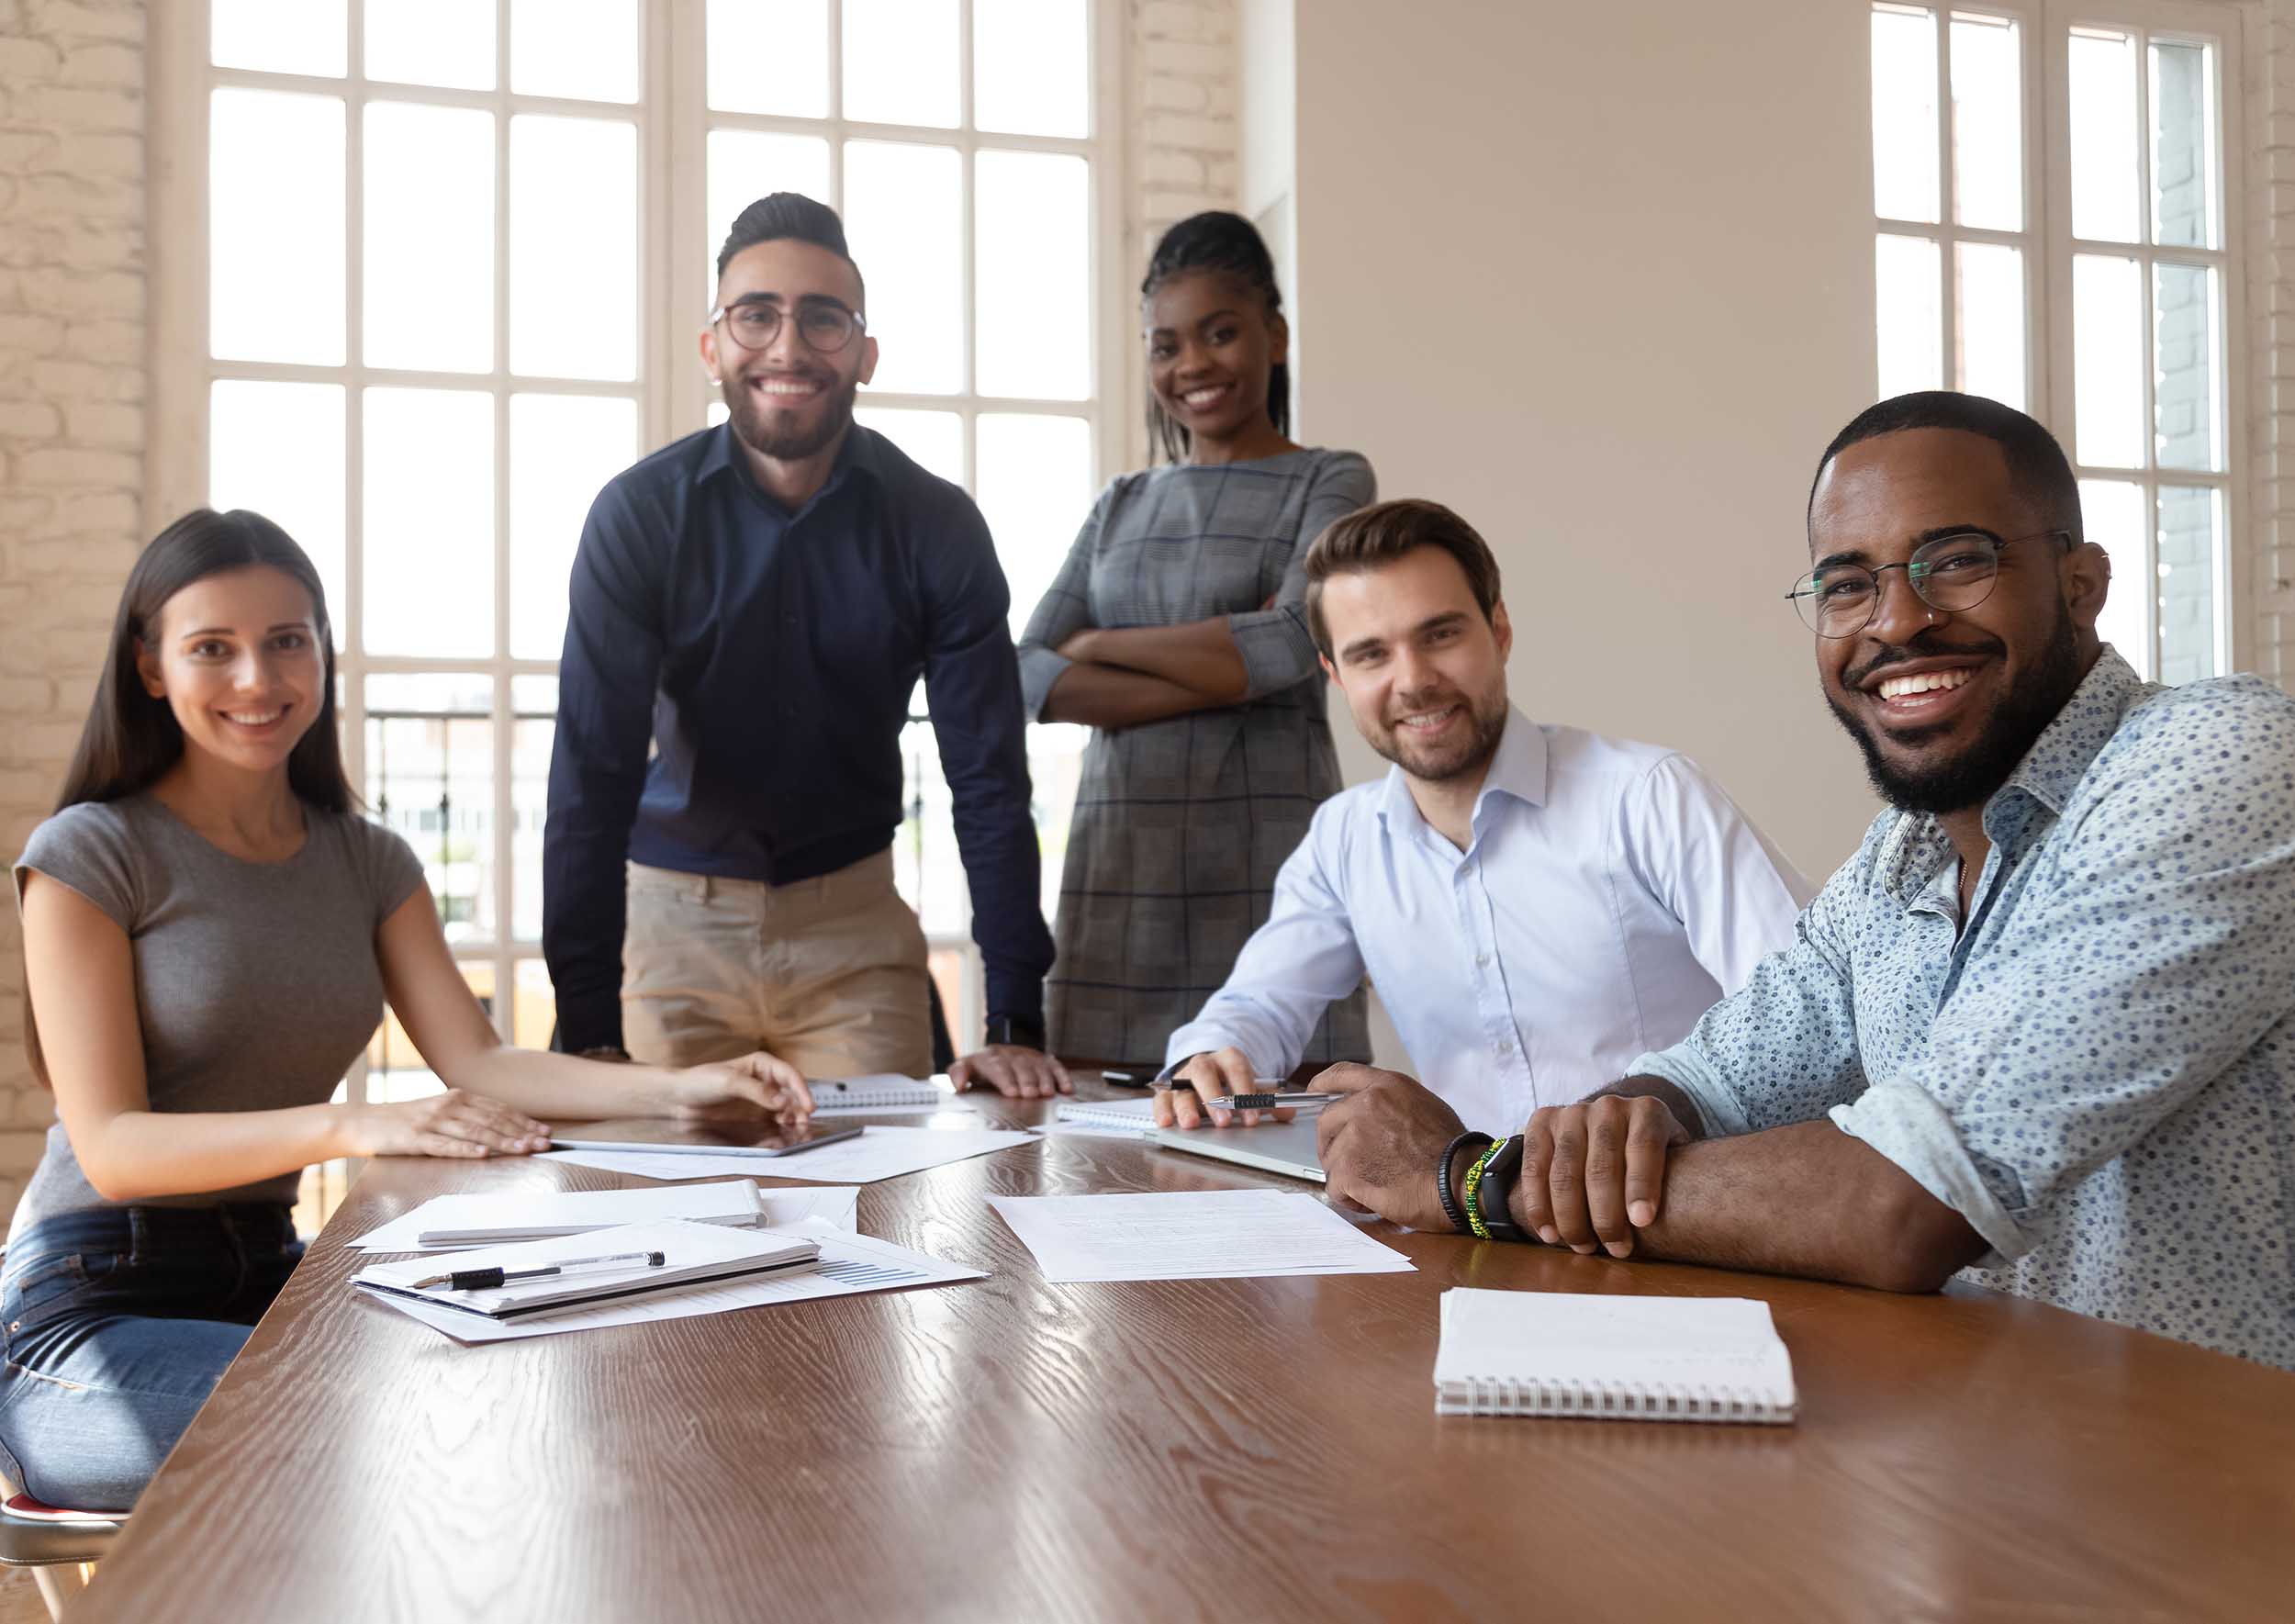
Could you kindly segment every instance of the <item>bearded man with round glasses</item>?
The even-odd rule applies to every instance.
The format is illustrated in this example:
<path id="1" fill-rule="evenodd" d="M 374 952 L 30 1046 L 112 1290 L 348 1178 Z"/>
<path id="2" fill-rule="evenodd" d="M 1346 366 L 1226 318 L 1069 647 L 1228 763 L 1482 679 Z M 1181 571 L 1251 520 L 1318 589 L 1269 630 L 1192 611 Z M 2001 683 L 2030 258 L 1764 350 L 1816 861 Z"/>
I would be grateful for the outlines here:
<path id="1" fill-rule="evenodd" d="M 766 1048 L 815 1078 L 930 1071 L 935 1057 L 925 938 L 894 885 L 890 845 L 905 813 L 900 740 L 918 678 L 925 681 L 985 967 L 990 1044 L 950 1067 L 953 1080 L 1033 1096 L 1068 1089 L 1067 1072 L 1043 1049 L 1042 980 L 1054 954 L 1043 916 L 1016 658 L 1008 631 L 1009 591 L 984 522 L 969 498 L 853 420 L 856 391 L 877 366 L 862 279 L 835 212 L 811 198 L 781 192 L 755 202 L 736 219 L 718 258 L 718 299 L 699 339 L 700 360 L 725 399 L 729 421 L 671 444 L 609 482 L 589 512 L 573 569 L 544 844 L 544 941 L 565 1048 L 679 1066 Z"/>
<path id="2" fill-rule="evenodd" d="M 2253 676 L 2164 687 L 2145 682 L 2096 633 L 2111 576 L 2105 554 L 2083 539 L 2077 483 L 2059 445 L 2025 414 L 1979 398 L 1931 391 L 1881 402 L 1848 424 L 1822 456 L 1808 504 L 1811 566 L 1790 594 L 1814 637 L 1820 689 L 1892 805 L 1800 919 L 1796 938 L 1671 1049 L 1639 1057 L 1621 1081 L 1584 1103 L 1532 1113 L 1520 1134 L 1491 1144 L 1406 1078 L 1337 1068 L 1317 1083 L 1351 1093 L 1321 1118 L 1329 1188 L 1413 1226 L 1450 1226 L 1444 1196 L 1468 1187 L 1520 1238 L 1591 1253 L 1702 1262 L 1925 1293 L 1953 1275 L 2279 1366 L 2295 1362 L 2295 700 Z"/>

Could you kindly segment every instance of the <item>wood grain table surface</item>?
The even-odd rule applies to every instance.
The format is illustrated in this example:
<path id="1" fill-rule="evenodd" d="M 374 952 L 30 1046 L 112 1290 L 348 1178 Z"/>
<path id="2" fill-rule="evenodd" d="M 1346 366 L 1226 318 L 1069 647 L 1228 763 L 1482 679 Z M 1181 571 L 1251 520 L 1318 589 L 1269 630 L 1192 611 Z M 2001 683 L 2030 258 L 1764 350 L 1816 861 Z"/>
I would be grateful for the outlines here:
<path id="1" fill-rule="evenodd" d="M 1415 1274 L 1053 1286 L 984 1201 L 989 1195 L 1309 1186 L 1122 1140 L 1066 1136 L 860 1189 L 860 1228 L 991 1273 L 982 1281 L 467 1348 L 352 1291 L 350 1239 L 434 1194 L 459 1190 L 594 1188 L 637 1182 L 561 1163 L 391 1159 L 367 1169 L 156 1479 L 70 1621 L 605 1620 L 798 1618 L 2287 1619 L 2295 1616 L 2295 1375 L 1966 1287 L 1921 1298 L 1370 1227 L 1416 1262 Z M 1454 1285 L 1591 1293 L 1748 1295 L 1767 1299 L 1793 1358 L 1802 1411 L 1792 1428 L 1435 1417 L 1431 1380 L 1439 1292 Z M 1010 1125 L 1039 1120 L 1047 1105 L 989 1100 L 985 1114 Z"/>

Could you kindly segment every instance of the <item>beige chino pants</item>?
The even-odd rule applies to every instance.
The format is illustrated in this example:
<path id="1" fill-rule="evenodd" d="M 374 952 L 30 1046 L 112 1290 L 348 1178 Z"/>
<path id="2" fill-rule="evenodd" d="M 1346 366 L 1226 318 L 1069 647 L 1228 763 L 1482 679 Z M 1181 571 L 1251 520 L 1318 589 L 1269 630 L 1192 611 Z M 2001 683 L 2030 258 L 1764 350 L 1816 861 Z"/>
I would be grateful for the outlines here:
<path id="1" fill-rule="evenodd" d="M 762 1047 L 788 1060 L 811 1079 L 890 1072 L 921 1077 L 932 1071 L 926 941 L 916 916 L 896 890 L 890 850 L 826 875 L 778 887 L 629 864 L 621 1001 L 625 1047 L 642 1063 L 679 1066 L 727 1059 Z"/>

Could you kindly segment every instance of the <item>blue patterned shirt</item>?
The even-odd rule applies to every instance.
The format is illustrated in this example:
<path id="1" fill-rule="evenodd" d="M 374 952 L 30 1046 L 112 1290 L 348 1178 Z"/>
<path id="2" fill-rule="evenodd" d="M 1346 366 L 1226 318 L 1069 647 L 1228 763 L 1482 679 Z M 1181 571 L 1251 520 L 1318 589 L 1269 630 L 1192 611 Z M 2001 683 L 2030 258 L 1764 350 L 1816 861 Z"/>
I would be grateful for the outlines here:
<path id="1" fill-rule="evenodd" d="M 1956 853 L 1932 816 L 1889 811 L 1798 921 L 1795 944 L 1762 963 L 1745 990 L 1711 1009 L 1683 1044 L 1634 1063 L 1690 1093 L 1713 1134 L 1741 1134 L 1828 1115 L 1962 1215 L 1991 1249 L 1965 1279 L 2277 1365 L 2295 1366 L 2295 700 L 2251 676 L 2167 688 L 2144 684 L 2110 647 L 1983 812 L 1991 848 L 1962 930 Z"/>

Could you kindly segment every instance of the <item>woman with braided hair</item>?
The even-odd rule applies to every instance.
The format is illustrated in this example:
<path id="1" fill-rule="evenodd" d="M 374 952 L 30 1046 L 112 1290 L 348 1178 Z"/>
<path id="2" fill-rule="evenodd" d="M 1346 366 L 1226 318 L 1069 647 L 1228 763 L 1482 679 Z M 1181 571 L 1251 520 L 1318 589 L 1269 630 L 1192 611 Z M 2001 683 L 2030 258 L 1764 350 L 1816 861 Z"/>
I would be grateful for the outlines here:
<path id="1" fill-rule="evenodd" d="M 1276 873 L 1340 779 L 1314 644 L 1304 622 L 1302 560 L 1324 527 L 1375 498 L 1373 471 L 1360 454 L 1301 447 L 1289 437 L 1288 329 L 1269 250 L 1248 220 L 1211 211 L 1173 225 L 1159 241 L 1141 288 L 1149 390 L 1147 418 L 1161 465 L 1117 477 L 1097 498 L 1059 575 L 1033 614 L 1019 650 L 1024 689 L 1033 718 L 1091 725 L 1055 922 L 1058 957 L 1046 990 L 1053 1050 L 1099 1058 L 1160 1061 L 1165 1040 L 1224 983 L 1240 947 L 1267 915 Z M 1360 993 L 1332 1006 L 1304 1058 L 1321 1064 L 1370 1053 Z"/>

